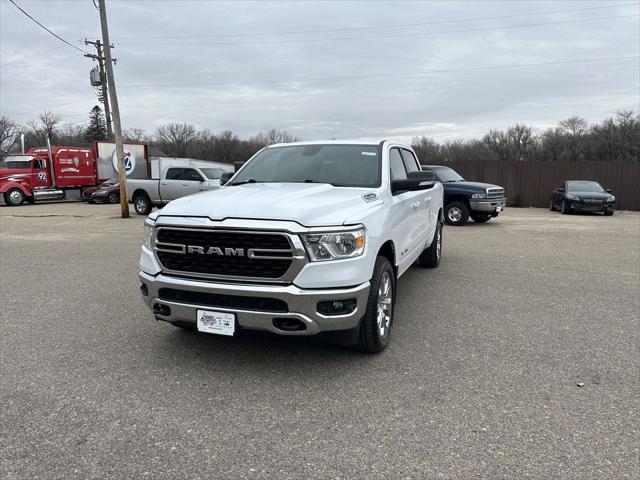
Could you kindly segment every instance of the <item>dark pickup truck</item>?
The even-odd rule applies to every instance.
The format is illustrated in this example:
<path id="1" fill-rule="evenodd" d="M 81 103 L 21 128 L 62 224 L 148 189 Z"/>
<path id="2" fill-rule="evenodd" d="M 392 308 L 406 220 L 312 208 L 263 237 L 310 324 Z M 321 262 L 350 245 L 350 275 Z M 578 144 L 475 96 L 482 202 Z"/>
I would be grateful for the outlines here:
<path id="1" fill-rule="evenodd" d="M 466 181 L 456 171 L 449 167 L 434 165 L 422 165 L 422 171 L 433 171 L 434 177 L 444 185 L 444 215 L 446 223 L 450 225 L 459 226 L 466 224 L 470 216 L 477 223 L 483 223 L 497 216 L 505 207 L 506 201 L 504 188 L 490 184 Z"/>

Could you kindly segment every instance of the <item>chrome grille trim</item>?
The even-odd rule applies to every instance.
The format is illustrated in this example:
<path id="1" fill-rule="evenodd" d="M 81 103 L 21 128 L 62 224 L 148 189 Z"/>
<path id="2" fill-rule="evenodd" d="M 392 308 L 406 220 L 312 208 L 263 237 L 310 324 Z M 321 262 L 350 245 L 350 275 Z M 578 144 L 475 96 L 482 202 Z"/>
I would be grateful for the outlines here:
<path id="1" fill-rule="evenodd" d="M 194 228 L 173 226 L 156 226 L 153 237 L 153 248 L 155 255 L 165 274 L 200 279 L 206 279 L 239 282 L 270 283 L 290 284 L 307 262 L 306 252 L 299 236 L 288 232 L 271 230 L 246 230 L 238 228 L 216 228 L 198 227 Z M 158 233 L 163 230 L 186 231 L 191 232 L 214 233 L 252 235 L 279 235 L 286 239 L 291 248 L 287 250 L 281 249 L 266 249 L 257 244 L 255 248 L 248 249 L 247 258 L 258 260 L 291 260 L 291 264 L 282 276 L 277 278 L 269 277 L 214 274 L 204 273 L 185 270 L 175 270 L 165 267 L 157 252 L 176 253 L 182 254 L 184 245 L 158 242 Z M 275 255 L 266 255 L 270 251 Z"/>

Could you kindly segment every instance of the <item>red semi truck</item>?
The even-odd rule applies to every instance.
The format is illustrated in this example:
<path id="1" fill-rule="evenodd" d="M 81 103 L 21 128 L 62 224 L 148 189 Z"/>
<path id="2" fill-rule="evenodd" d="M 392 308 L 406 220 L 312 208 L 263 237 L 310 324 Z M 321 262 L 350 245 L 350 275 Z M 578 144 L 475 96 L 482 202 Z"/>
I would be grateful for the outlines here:
<path id="1" fill-rule="evenodd" d="M 26 154 L 6 156 L 0 163 L 0 193 L 4 198 L 6 204 L 10 206 L 22 205 L 25 201 L 31 203 L 40 200 L 64 199 L 66 190 L 80 190 L 80 194 L 84 188 L 97 185 L 106 180 L 117 176 L 117 172 L 112 165 L 111 153 L 116 145 L 106 142 L 96 142 L 93 148 L 62 146 L 51 147 L 51 153 L 47 147 L 30 148 Z M 128 176 L 132 173 L 135 166 L 135 157 L 137 152 L 143 177 L 148 177 L 147 145 L 132 145 L 130 153 L 125 146 L 125 162 Z"/>

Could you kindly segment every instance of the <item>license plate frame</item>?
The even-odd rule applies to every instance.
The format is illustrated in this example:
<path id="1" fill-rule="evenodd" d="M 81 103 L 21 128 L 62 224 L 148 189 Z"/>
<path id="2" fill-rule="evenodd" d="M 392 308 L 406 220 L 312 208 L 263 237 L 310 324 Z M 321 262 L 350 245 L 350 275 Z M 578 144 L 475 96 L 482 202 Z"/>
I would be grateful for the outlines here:
<path id="1" fill-rule="evenodd" d="M 234 336 L 236 327 L 236 315 L 233 313 L 214 310 L 197 310 L 197 330 L 200 332 L 226 336 Z"/>

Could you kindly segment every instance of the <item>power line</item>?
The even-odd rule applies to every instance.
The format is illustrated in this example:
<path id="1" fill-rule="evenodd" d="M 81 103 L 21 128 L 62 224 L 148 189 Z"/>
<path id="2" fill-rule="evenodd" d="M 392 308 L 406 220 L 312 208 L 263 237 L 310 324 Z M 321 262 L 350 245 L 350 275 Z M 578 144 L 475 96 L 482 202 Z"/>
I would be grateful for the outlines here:
<path id="1" fill-rule="evenodd" d="M 589 63 L 604 61 L 609 61 L 635 59 L 640 58 L 640 55 L 627 56 L 605 57 L 590 59 L 583 59 L 523 64 L 512 64 L 491 66 L 461 67 L 462 68 L 432 70 L 413 72 L 391 73 L 385 73 L 362 75 L 310 78 L 264 81 L 213 83 L 206 83 L 206 81 L 200 81 L 196 83 L 144 84 L 139 84 L 121 85 L 120 88 L 147 88 L 170 87 L 199 86 L 203 87 L 220 86 L 272 84 L 302 83 L 360 79 L 427 75 L 441 73 L 448 73 L 472 71 L 487 71 L 503 69 L 519 68 L 570 64 Z"/>
<path id="2" fill-rule="evenodd" d="M 26 11 L 16 4 L 14 0 L 9 1 L 19 10 L 30 19 L 46 31 L 55 37 L 69 46 L 75 49 L 84 54 L 87 53 L 78 47 L 69 42 L 52 31 L 37 20 L 33 17 Z"/>
<path id="3" fill-rule="evenodd" d="M 392 38 L 401 37 L 410 37 L 426 35 L 434 35 L 454 33 L 479 32 L 483 31 L 498 30 L 533 27 L 539 26 L 565 24 L 594 21 L 609 20 L 623 18 L 638 17 L 640 14 L 631 14 L 629 15 L 623 15 L 604 17 L 548 22 L 488 27 L 469 29 L 448 30 L 432 32 L 420 32 L 402 33 L 382 35 L 376 35 L 341 37 L 305 39 L 255 41 L 241 42 L 175 43 L 162 44 L 157 42 L 151 43 L 125 42 L 120 42 L 120 44 L 159 46 L 175 46 L 179 47 L 188 46 L 203 46 L 208 47 L 214 45 L 269 45 L 276 44 L 307 43 L 333 41 Z"/>
<path id="4" fill-rule="evenodd" d="M 51 110 L 56 107 L 64 106 L 85 101 L 93 100 L 95 103 L 95 98 L 93 95 L 92 97 L 79 99 L 64 103 L 52 105 L 46 106 L 42 111 Z M 11 115 L 37 115 L 40 113 L 20 112 L 5 112 L 6 114 Z"/>
<path id="5" fill-rule="evenodd" d="M 378 29 L 399 28 L 420 26 L 453 23 L 460 23 L 476 21 L 516 18 L 521 17 L 546 15 L 603 9 L 620 7 L 637 6 L 637 3 L 628 3 L 626 4 L 606 5 L 573 9 L 559 10 L 508 15 L 480 17 L 463 19 L 453 19 L 424 22 L 399 24 L 378 25 L 355 27 L 348 27 L 329 29 L 307 30 L 269 32 L 206 34 L 178 35 L 157 35 L 129 36 L 119 37 L 120 40 L 130 39 L 173 38 L 204 38 L 227 37 L 261 36 L 318 33 L 329 33 L 345 31 L 357 31 L 373 29 Z"/>

